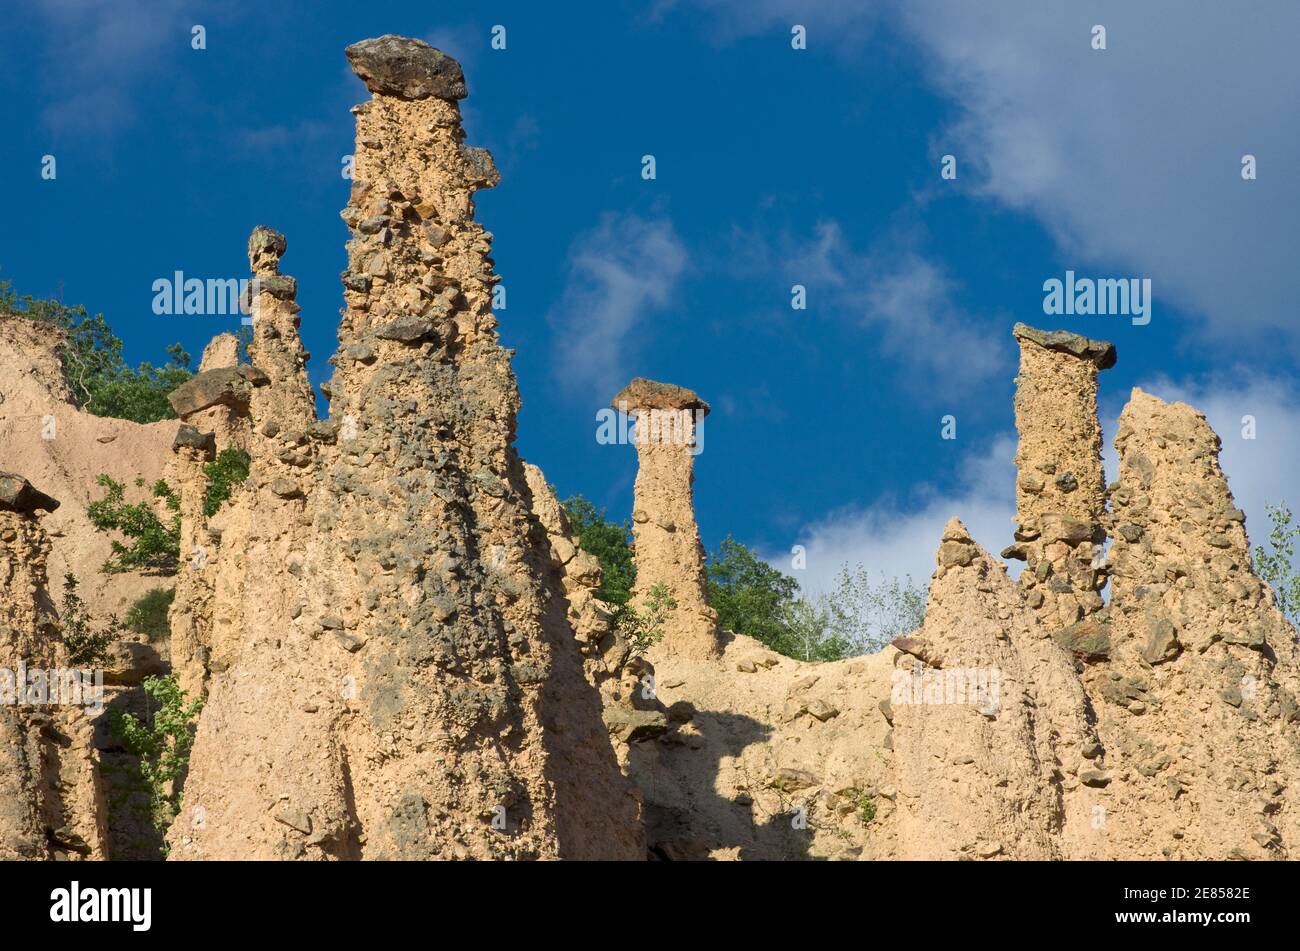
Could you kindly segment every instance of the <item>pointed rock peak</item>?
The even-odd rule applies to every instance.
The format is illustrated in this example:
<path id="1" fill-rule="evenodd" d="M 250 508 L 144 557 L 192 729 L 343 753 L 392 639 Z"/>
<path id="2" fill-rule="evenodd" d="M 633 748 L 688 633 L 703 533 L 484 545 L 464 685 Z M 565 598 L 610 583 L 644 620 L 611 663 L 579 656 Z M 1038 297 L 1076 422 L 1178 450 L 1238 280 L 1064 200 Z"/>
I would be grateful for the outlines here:
<path id="1" fill-rule="evenodd" d="M 942 541 L 949 542 L 947 541 L 974 543 L 973 539 L 963 522 L 959 518 L 954 516 L 948 520 L 944 528 L 942 537 Z"/>
<path id="2" fill-rule="evenodd" d="M 966 567 L 978 562 L 987 564 L 990 560 L 987 552 L 975 542 L 960 519 L 954 517 L 949 520 L 944 529 L 940 545 L 936 557 L 937 564 L 941 570 L 950 567 Z"/>
<path id="3" fill-rule="evenodd" d="M 635 378 L 613 398 L 612 407 L 622 412 L 632 413 L 641 409 L 698 410 L 702 416 L 709 414 L 710 406 L 693 391 L 683 387 L 654 381 L 644 378 Z"/>
<path id="4" fill-rule="evenodd" d="M 248 244 L 248 252 L 251 268 L 256 273 L 277 273 L 280 259 L 287 250 L 287 241 L 283 234 L 268 227 L 259 225 L 251 233 Z"/>
<path id="5" fill-rule="evenodd" d="M 239 365 L 239 338 L 229 332 L 224 332 L 213 337 L 204 350 L 200 361 L 199 372 L 215 369 L 233 367 Z"/>
<path id="6" fill-rule="evenodd" d="M 391 34 L 358 42 L 346 48 L 345 52 L 353 70 L 372 93 L 410 99 L 439 98 L 452 101 L 466 98 L 468 94 L 461 66 L 455 59 L 418 39 L 396 36 Z"/>
<path id="7" fill-rule="evenodd" d="M 1099 369 L 1106 369 L 1115 365 L 1117 358 L 1116 348 L 1113 343 L 1088 338 L 1063 330 L 1046 331 L 1031 327 L 1023 323 L 1016 323 L 1013 329 L 1013 336 L 1022 343 L 1028 341 L 1046 349 L 1070 354 L 1095 363 Z"/>

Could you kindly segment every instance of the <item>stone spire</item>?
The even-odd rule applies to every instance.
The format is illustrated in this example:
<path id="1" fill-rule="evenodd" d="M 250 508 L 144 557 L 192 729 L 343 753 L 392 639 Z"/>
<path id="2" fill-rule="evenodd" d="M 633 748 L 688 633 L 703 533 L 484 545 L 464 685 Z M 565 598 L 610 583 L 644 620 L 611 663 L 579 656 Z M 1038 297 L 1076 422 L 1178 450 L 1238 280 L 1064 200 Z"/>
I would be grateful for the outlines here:
<path id="1" fill-rule="evenodd" d="M 0 860 L 104 859 L 103 805 L 91 743 L 92 726 L 84 708 L 53 692 L 59 687 L 46 678 L 68 663 L 67 651 L 60 639 L 58 618 L 49 595 L 46 568 L 51 543 L 36 513 L 55 510 L 60 504 L 18 475 L 0 472 L 0 666 L 13 678 L 4 689 L 9 694 L 0 705 Z M 29 678 L 19 672 L 24 668 L 43 680 L 47 686 L 34 695 L 26 695 Z M 84 694 L 78 700 L 89 705 L 94 699 Z"/>
<path id="2" fill-rule="evenodd" d="M 285 235 L 264 226 L 258 226 L 251 233 L 248 244 L 248 254 L 253 277 L 249 290 L 253 336 L 248 348 L 250 361 L 270 378 L 269 385 L 254 392 L 251 411 L 263 434 L 272 437 L 279 431 L 303 431 L 316 420 L 315 403 L 306 371 L 309 355 L 302 346 L 298 331 L 300 306 L 296 303 L 296 280 L 280 272 L 280 259 L 288 247 Z"/>
<path id="3" fill-rule="evenodd" d="M 721 657 L 722 647 L 716 612 L 708 606 L 703 552 L 693 507 L 694 458 L 703 448 L 701 429 L 710 407 L 690 389 L 637 378 L 613 398 L 613 408 L 634 418 L 639 467 L 634 489 L 633 530 L 637 578 L 633 596 L 642 605 L 654 586 L 663 583 L 677 604 L 664 625 L 665 637 L 656 654 L 675 654 L 697 659 Z"/>
<path id="4" fill-rule="evenodd" d="M 605 733 L 597 690 L 587 682 L 545 531 L 530 509 L 526 476 L 513 444 L 519 393 L 491 311 L 490 235 L 473 220 L 473 192 L 498 178 L 486 151 L 466 147 L 456 100 L 465 94 L 458 65 L 420 40 L 385 37 L 349 46 L 348 57 L 375 97 L 354 109 L 358 127 L 353 191 L 343 216 L 352 229 L 335 371 L 328 388 L 332 418 L 300 433 L 279 429 L 279 461 L 297 473 L 271 481 L 251 476 L 256 485 L 226 517 L 216 601 L 233 607 L 215 626 L 229 628 L 197 734 L 182 815 L 170 831 L 174 858 L 641 858 L 644 852 L 636 804 Z M 280 381 L 264 345 L 257 351 L 276 387 Z"/>
<path id="5" fill-rule="evenodd" d="M 1107 832 L 1113 854 L 1136 858 L 1294 858 L 1300 848 L 1298 723 L 1296 635 L 1253 570 L 1243 511 L 1237 508 L 1218 462 L 1219 440 L 1201 413 L 1182 403 L 1167 403 L 1136 388 L 1121 416 L 1115 442 L 1120 457 L 1119 480 L 1110 493 L 1116 536 L 1108 558 L 1113 583 L 1106 662 L 1083 668 L 1112 774 L 1125 776 Z M 1151 821 L 1152 804 L 1161 804 L 1159 821 Z"/>
<path id="6" fill-rule="evenodd" d="M 1050 629 L 1069 626 L 1104 607 L 1099 591 L 1106 580 L 1100 565 L 1101 546 L 1104 541 L 1105 484 L 1101 458 L 1101 432 L 1097 414 L 1097 380 L 1099 371 L 1115 365 L 1115 346 L 1062 331 L 1047 332 L 1016 323 L 1013 333 L 1020 345 L 1020 363 L 1015 400 L 1015 416 L 1019 439 L 1017 454 L 1017 542 L 1002 553 L 1029 562 L 1020 582 L 1027 589 L 1029 602 Z"/>
<path id="7" fill-rule="evenodd" d="M 899 857 L 919 859 L 984 858 L 1039 859 L 1096 857 L 1101 846 L 1088 821 L 1097 791 L 1087 787 L 1099 747 L 1088 723 L 1086 699 L 1067 656 L 1054 644 L 1005 572 L 975 543 L 962 523 L 954 517 L 945 528 L 929 593 L 924 625 L 916 635 L 894 639 L 897 655 L 890 702 L 893 719 L 893 766 L 898 790 Z"/>

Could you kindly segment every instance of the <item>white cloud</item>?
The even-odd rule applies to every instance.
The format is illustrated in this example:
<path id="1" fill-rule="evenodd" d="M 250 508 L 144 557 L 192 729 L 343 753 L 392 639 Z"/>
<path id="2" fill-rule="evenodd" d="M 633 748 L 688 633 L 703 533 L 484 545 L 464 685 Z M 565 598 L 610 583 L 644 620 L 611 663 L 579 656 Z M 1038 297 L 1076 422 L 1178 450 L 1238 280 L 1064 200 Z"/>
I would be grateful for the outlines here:
<path id="1" fill-rule="evenodd" d="M 1036 216 L 1059 243 L 1066 265 L 1114 276 L 1151 277 L 1159 321 L 1162 301 L 1205 319 L 1201 327 L 1216 337 L 1241 339 L 1279 330 L 1299 344 L 1291 283 L 1294 223 L 1300 213 L 1300 194 L 1289 171 L 1300 164 L 1300 125 L 1279 120 L 1280 110 L 1300 92 L 1300 58 L 1295 57 L 1293 39 L 1300 31 L 1300 4 L 1279 1 L 1254 4 L 1248 17 L 1232 4 L 1106 0 L 1084 6 L 1066 1 L 959 3 L 950 0 L 912 0 L 896 7 L 902 22 L 929 57 L 926 73 L 963 111 L 941 142 L 971 170 L 977 191 Z M 1258 155 L 1260 180 L 1245 183 L 1239 173 L 1243 153 Z M 1106 26 L 1108 49 L 1097 52 L 1090 47 L 1092 25 Z"/>
<path id="2" fill-rule="evenodd" d="M 1010 342 L 992 343 L 981 327 L 981 319 L 964 310 L 958 301 L 959 289 L 940 263 L 910 248 L 909 240 L 893 232 L 873 250 L 863 252 L 853 249 L 837 221 L 820 221 L 810 237 L 802 238 L 786 233 L 772 237 L 765 231 L 734 231 L 728 261 L 734 271 L 745 276 L 767 278 L 774 274 L 807 289 L 809 310 L 860 323 L 885 356 L 928 372 L 907 379 L 922 384 L 930 395 L 948 395 L 1009 368 Z"/>
<path id="3" fill-rule="evenodd" d="M 638 335 L 646 332 L 645 319 L 669 303 L 688 264 L 688 255 L 669 218 L 646 219 L 634 214 L 609 214 L 593 229 L 578 236 L 570 247 L 567 283 L 558 302 L 548 312 L 548 321 L 555 334 L 554 372 L 564 388 L 607 402 L 632 374 L 629 361 L 638 348 Z"/>
<path id="4" fill-rule="evenodd" d="M 731 0 L 689 0 L 692 7 L 710 14 L 706 28 L 721 42 L 764 33 L 793 22 L 809 23 L 810 51 L 822 42 L 839 53 L 851 48 L 883 22 L 916 45 L 923 77 L 959 107 L 959 119 L 934 137 L 937 151 L 958 156 L 961 186 L 1037 218 L 1060 246 L 1064 266 L 1111 277 L 1151 277 L 1158 322 L 1170 304 L 1194 317 L 1196 329 L 1221 342 L 1245 342 L 1280 333 L 1285 344 L 1300 351 L 1300 334 L 1292 287 L 1294 222 L 1300 217 L 1300 192 L 1290 171 L 1300 166 L 1300 124 L 1282 119 L 1300 91 L 1300 60 L 1293 47 L 1300 30 L 1300 5 L 1290 0 L 1258 0 L 1245 15 L 1238 5 L 1201 0 L 1098 0 L 1084 5 L 1070 0 L 882 0 L 873 4 Z M 1259 180 L 1241 180 L 1241 157 L 1248 152 L 1259 159 Z M 1095 23 L 1107 28 L 1107 50 L 1090 48 Z M 660 3 L 660 12 L 686 5 L 686 0 Z"/>
<path id="5" fill-rule="evenodd" d="M 807 565 L 803 571 L 792 571 L 789 554 L 770 556 L 770 563 L 797 578 L 806 593 L 815 594 L 831 590 L 842 565 L 863 565 L 872 576 L 901 577 L 909 575 L 919 586 L 929 583 L 945 523 L 954 516 L 961 518 L 975 539 L 995 556 L 1012 541 L 1015 481 L 1014 457 L 1016 441 L 1010 434 L 997 437 L 984 452 L 966 457 L 959 465 L 966 477 L 956 491 L 944 494 L 929 486 L 920 486 L 914 499 L 903 502 L 891 498 L 868 507 L 840 510 L 805 528 L 797 539 L 806 549 Z M 1018 561 L 1008 566 L 1018 575 Z"/>
<path id="6" fill-rule="evenodd" d="M 147 5 L 107 4 L 94 0 L 38 0 L 48 28 L 45 40 L 52 66 L 48 72 L 52 98 L 45 110 L 44 121 L 56 132 L 108 133 L 131 123 L 137 116 L 132 100 L 132 87 L 149 73 L 160 71 L 169 45 L 178 54 L 190 51 L 190 23 L 185 22 L 183 0 L 158 0 Z"/>

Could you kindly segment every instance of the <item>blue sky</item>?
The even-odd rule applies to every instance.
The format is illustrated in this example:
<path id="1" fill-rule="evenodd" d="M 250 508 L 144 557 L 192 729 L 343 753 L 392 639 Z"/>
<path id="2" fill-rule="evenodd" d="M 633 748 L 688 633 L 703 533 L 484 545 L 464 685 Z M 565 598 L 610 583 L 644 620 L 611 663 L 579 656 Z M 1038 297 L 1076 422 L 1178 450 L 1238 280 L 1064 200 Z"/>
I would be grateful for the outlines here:
<path id="1" fill-rule="evenodd" d="M 0 275 L 22 291 L 104 311 L 135 361 L 164 359 L 163 347 L 177 339 L 195 354 L 234 318 L 153 315 L 151 283 L 178 270 L 198 278 L 246 276 L 245 240 L 256 223 L 283 230 L 290 244 L 283 268 L 297 278 L 313 382 L 324 381 L 336 340 L 348 183 L 339 172 L 353 141 L 351 106 L 369 96 L 342 56 L 347 43 L 388 32 L 423 37 L 463 61 L 471 96 L 462 106 L 469 142 L 493 150 L 503 183 L 477 200 L 507 292 L 500 336 L 513 349 L 523 400 L 518 447 L 564 494 L 583 493 L 621 519 L 630 511 L 635 451 L 596 443 L 595 414 L 633 374 L 691 386 L 713 405 L 697 467 L 697 512 L 708 548 L 730 532 L 778 561 L 796 543 L 808 547 L 807 584 L 817 588 L 847 559 L 887 572 L 928 576 L 943 521 L 958 514 L 993 551 L 1010 541 L 1015 353 L 1009 330 L 1017 320 L 1115 340 L 1120 364 L 1102 376 L 1105 437 L 1134 384 L 1203 408 L 1224 439 L 1224 465 L 1261 538 L 1264 500 L 1300 497 L 1291 478 L 1300 460 L 1296 359 L 1300 336 L 1292 278 L 1300 207 L 1300 65 L 1288 44 L 1300 31 L 1300 6 L 1283 0 L 1250 4 L 1248 17 L 1211 2 L 962 4 L 943 0 L 855 3 L 696 0 L 635 4 L 236 2 L 20 0 L 7 11 L 0 66 L 8 145 L 0 154 L 10 224 L 0 242 Z M 1154 302 L 1149 326 L 1114 316 L 1044 316 L 1042 283 L 1069 268 L 1087 276 L 1152 279 Z M 1257 155 L 1259 179 L 1242 181 L 1241 156 Z M 1255 441 L 1239 438 L 1243 414 L 1260 420 Z M 807 286 L 807 310 L 791 309 L 791 285 Z M 957 417 L 957 440 L 939 438 L 944 414 Z M 957 180 L 940 178 L 942 155 L 957 157 Z M 791 49 L 793 25 L 807 27 L 807 50 Z M 642 155 L 655 155 L 657 179 L 641 179 Z M 1091 49 L 1093 25 L 1107 27 L 1107 49 Z M 56 156 L 57 179 L 41 179 L 42 156 Z M 206 27 L 206 50 L 191 49 L 193 25 Z M 506 27 L 506 50 L 489 47 L 496 24 Z"/>

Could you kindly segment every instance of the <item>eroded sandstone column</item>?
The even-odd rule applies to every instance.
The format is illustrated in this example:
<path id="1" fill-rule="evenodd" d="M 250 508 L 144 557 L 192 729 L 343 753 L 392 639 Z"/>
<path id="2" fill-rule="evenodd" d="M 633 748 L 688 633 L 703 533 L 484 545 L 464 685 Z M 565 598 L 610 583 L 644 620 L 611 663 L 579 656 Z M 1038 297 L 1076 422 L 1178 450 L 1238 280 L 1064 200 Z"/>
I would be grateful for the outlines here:
<path id="1" fill-rule="evenodd" d="M 0 472 L 0 668 L 6 673 L 0 684 L 3 702 L 0 706 L 0 860 L 104 859 L 103 805 L 91 741 L 92 728 L 86 708 L 68 701 L 92 702 L 91 696 L 64 696 L 50 677 L 68 683 L 54 672 L 67 666 L 68 656 L 60 638 L 57 614 L 49 596 L 46 563 L 51 544 L 36 513 L 55 510 L 59 503 L 32 487 L 23 477 Z M 33 680 L 23 671 L 31 671 L 41 679 Z M 85 686 L 93 689 L 93 676 Z"/>
<path id="2" fill-rule="evenodd" d="M 303 431 L 316 421 L 315 404 L 306 370 L 309 355 L 302 346 L 299 334 L 300 308 L 296 301 L 296 280 L 280 272 L 280 260 L 287 248 L 286 236 L 265 226 L 257 226 L 249 237 L 248 252 L 253 278 L 249 290 L 253 337 L 248 348 L 251 362 L 269 376 L 269 385 L 256 390 L 252 397 L 252 415 L 258 422 L 263 436 L 273 437 L 280 431 Z"/>
<path id="3" fill-rule="evenodd" d="M 353 192 L 343 216 L 353 230 L 334 376 L 329 385 L 331 420 L 296 430 L 282 421 L 253 452 L 252 487 L 225 516 L 217 581 L 217 644 L 231 645 L 213 677 L 195 745 L 183 812 L 169 834 L 174 858 L 640 858 L 645 854 L 632 787 L 620 773 L 602 723 L 598 693 L 586 680 L 544 530 L 529 509 L 526 476 L 513 444 L 518 392 L 491 308 L 490 236 L 473 219 L 473 192 L 498 180 L 488 153 L 464 146 L 457 101 L 466 94 L 459 64 L 420 41 L 390 36 L 349 46 L 348 59 L 375 97 L 354 109 L 358 125 Z M 275 361 L 260 355 L 280 335 L 249 349 L 276 384 Z M 267 434 L 265 411 L 254 405 L 254 431 Z"/>
<path id="4" fill-rule="evenodd" d="M 896 638 L 897 655 L 891 695 L 899 857 L 914 859 L 1038 859 L 1095 857 L 1101 846 L 1088 821 L 1100 793 L 1089 787 L 1099 747 L 1087 722 L 1086 699 L 1068 658 L 1055 645 L 1004 571 L 976 544 L 960 521 L 952 518 L 945 529 L 930 587 L 924 625 L 916 636 Z"/>
<path id="5" fill-rule="evenodd" d="M 1014 406 L 1019 443 L 1015 461 L 1018 469 L 1016 543 L 1002 553 L 1028 562 L 1020 578 L 1030 604 L 1049 627 L 1066 627 L 1103 608 L 1100 590 L 1105 584 L 1100 555 L 1104 540 L 1105 484 L 1101 458 L 1101 432 L 1097 414 L 1097 379 L 1099 371 L 1115 365 L 1114 345 L 1062 331 L 1045 332 L 1018 323 L 1012 331 L 1020 345 L 1020 362 Z"/>
<path id="6" fill-rule="evenodd" d="M 717 658 L 723 652 L 716 612 L 708 606 L 703 550 L 693 508 L 694 459 L 703 444 L 697 432 L 710 408 L 694 391 L 637 377 L 613 399 L 613 408 L 634 418 L 639 467 L 634 490 L 633 529 L 637 578 L 633 594 L 635 603 L 643 608 L 654 585 L 664 583 L 677 604 L 664 625 L 665 637 L 655 652 L 699 659 Z"/>
<path id="7" fill-rule="evenodd" d="M 1120 454 L 1119 482 L 1111 491 L 1115 536 L 1109 559 L 1112 582 L 1108 662 L 1084 670 L 1112 776 L 1126 776 L 1107 826 L 1112 854 L 1128 858 L 1295 858 L 1300 851 L 1298 710 L 1295 634 L 1252 569 L 1243 511 L 1237 508 L 1218 462 L 1219 440 L 1199 411 L 1135 390 L 1122 414 L 1115 442 Z"/>
<path id="8" fill-rule="evenodd" d="M 169 613 L 170 657 L 173 671 L 182 689 L 191 697 L 201 696 L 206 688 L 207 665 L 210 648 L 213 587 L 213 572 L 208 563 L 215 560 L 215 544 L 209 532 L 205 504 L 208 483 L 204 467 L 215 458 L 216 446 L 214 434 L 201 432 L 193 425 L 182 423 L 172 444 L 176 459 L 177 494 L 180 502 L 181 532 L 175 594 Z"/>

